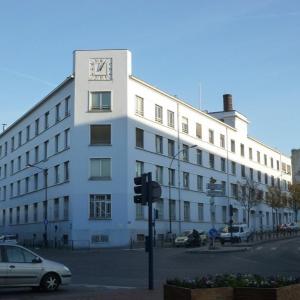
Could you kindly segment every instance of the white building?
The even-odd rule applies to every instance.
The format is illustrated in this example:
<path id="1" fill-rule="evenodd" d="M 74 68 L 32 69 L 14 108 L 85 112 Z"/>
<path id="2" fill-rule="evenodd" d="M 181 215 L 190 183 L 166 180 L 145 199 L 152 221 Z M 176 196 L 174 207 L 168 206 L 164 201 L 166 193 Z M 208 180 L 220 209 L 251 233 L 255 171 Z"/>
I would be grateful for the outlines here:
<path id="1" fill-rule="evenodd" d="M 217 228 L 229 221 L 229 203 L 234 207 L 233 222 L 245 222 L 247 217 L 246 211 L 236 199 L 237 183 L 251 177 L 259 186 L 262 191 L 267 192 L 267 185 L 280 185 L 284 190 L 291 181 L 291 159 L 270 147 L 248 136 L 248 121 L 246 117 L 231 108 L 231 95 L 224 96 L 225 110 L 209 114 L 199 110 L 184 102 L 133 76 L 131 68 L 131 53 L 126 50 L 103 50 L 97 51 L 74 51 L 74 73 L 0 135 L 0 232 L 18 233 L 20 240 L 32 240 L 34 235 L 36 240 L 41 240 L 46 229 L 48 239 L 72 243 L 76 246 L 90 246 L 94 247 L 128 245 L 130 239 L 141 239 L 147 232 L 147 209 L 133 203 L 133 178 L 143 172 L 153 172 L 153 178 L 162 184 L 162 199 L 155 204 L 160 213 L 156 225 L 157 234 L 166 234 L 169 230 L 169 206 L 171 210 L 171 227 L 173 233 L 194 228 L 210 229 L 212 217 Z M 272 211 L 262 200 L 261 204 L 251 210 L 250 223 L 253 228 L 272 227 Z M 211 211 L 210 198 L 206 194 L 206 186 L 212 176 L 224 186 L 226 191 L 224 197 L 215 198 L 215 206 Z M 281 208 L 279 222 L 287 222 L 292 219 L 292 211 Z M 172 156 L 180 152 L 176 158 L 170 167 Z M 47 198 L 45 194 L 45 177 L 47 181 Z M 169 176 L 171 197 L 169 203 Z M 193 144 L 198 146 L 188 150 Z M 43 169 L 47 169 L 47 176 Z"/>

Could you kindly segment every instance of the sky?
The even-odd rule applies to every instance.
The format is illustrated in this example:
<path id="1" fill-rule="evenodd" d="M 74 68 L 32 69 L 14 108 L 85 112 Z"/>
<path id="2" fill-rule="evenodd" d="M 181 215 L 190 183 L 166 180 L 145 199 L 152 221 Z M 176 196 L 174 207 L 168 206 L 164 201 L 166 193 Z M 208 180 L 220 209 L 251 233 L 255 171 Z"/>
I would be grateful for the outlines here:
<path id="1" fill-rule="evenodd" d="M 300 1 L 296 0 L 165 0 L 41 0 L 0 0 L 0 124 L 10 124 L 23 114 L 72 73 L 72 54 L 75 49 L 129 49 L 132 53 L 134 75 L 198 108 L 201 100 L 201 109 L 211 111 L 223 110 L 222 95 L 228 93 L 233 95 L 234 108 L 246 116 L 250 120 L 249 135 L 289 155 L 292 148 L 300 148 L 299 132 L 300 94 Z"/>

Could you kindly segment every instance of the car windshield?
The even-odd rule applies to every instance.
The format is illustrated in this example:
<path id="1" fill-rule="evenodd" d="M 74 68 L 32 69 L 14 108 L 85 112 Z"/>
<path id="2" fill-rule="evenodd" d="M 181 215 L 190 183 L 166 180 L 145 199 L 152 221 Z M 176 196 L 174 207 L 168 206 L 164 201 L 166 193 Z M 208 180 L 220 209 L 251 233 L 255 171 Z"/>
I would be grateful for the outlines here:
<path id="1" fill-rule="evenodd" d="M 191 231 L 185 231 L 179 236 L 189 236 L 191 233 Z"/>
<path id="2" fill-rule="evenodd" d="M 239 227 L 237 226 L 232 226 L 231 228 L 228 226 L 227 226 L 222 229 L 222 233 L 227 233 L 232 232 L 234 233 L 239 232 Z"/>

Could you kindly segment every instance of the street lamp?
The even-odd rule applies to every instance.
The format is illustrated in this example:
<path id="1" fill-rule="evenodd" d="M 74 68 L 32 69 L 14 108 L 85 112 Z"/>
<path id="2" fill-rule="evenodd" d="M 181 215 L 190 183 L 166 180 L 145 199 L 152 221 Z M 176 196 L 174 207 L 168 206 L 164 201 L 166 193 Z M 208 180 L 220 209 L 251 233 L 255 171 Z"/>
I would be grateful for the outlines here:
<path id="1" fill-rule="evenodd" d="M 170 171 L 171 167 L 174 160 L 181 152 L 188 150 L 191 148 L 193 148 L 197 147 L 197 145 L 194 145 L 190 146 L 188 148 L 179 150 L 176 154 L 172 156 L 171 162 L 170 162 L 168 170 L 169 170 L 169 183 L 168 187 L 169 193 L 169 232 L 171 235 L 172 231 L 172 224 L 171 207 L 171 188 Z M 178 188 L 180 189 L 180 185 Z M 180 176 L 180 174 L 177 175 Z M 179 173 L 179 168 L 178 171 Z M 179 180 L 178 182 L 180 182 Z"/>
<path id="2" fill-rule="evenodd" d="M 48 169 L 46 168 L 42 168 L 34 165 L 28 164 L 25 166 L 28 168 L 32 167 L 43 171 L 45 183 L 44 190 L 45 188 L 45 202 L 47 206 L 48 190 L 47 192 L 48 188 L 47 178 L 48 176 Z M 46 248 L 48 244 L 47 229 L 48 225 L 47 214 L 47 210 L 46 212 L 44 222 L 44 238 Z"/>

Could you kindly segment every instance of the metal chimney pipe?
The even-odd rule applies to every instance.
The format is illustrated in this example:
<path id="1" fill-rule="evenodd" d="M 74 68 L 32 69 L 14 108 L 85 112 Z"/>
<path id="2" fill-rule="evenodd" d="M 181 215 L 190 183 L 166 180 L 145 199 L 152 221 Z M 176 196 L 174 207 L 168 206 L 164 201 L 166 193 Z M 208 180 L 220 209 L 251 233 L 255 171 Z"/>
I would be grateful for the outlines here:
<path id="1" fill-rule="evenodd" d="M 224 94 L 223 97 L 223 104 L 224 110 L 225 112 L 232 111 L 233 109 L 232 99 L 232 95 L 230 94 Z"/>

